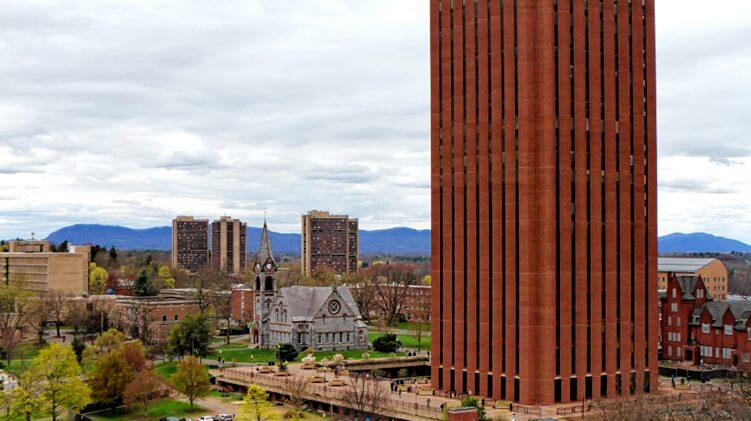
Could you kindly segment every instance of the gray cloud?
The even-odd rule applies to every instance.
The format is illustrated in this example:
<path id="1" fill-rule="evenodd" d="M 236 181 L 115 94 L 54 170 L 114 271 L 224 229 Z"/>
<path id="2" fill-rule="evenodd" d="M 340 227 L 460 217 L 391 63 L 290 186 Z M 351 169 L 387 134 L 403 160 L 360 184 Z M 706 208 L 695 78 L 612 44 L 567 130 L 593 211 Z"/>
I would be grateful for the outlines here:
<path id="1" fill-rule="evenodd" d="M 0 201 L 0 237 L 22 236 L 31 231 L 46 233 L 67 224 L 81 222 L 117 223 L 138 227 L 165 225 L 178 213 L 214 218 L 228 213 L 259 225 L 266 209 L 275 230 L 299 231 L 299 215 L 312 208 L 327 209 L 360 217 L 364 229 L 402 225 L 429 228 L 429 1 L 369 0 L 203 2 L 191 0 L 109 2 L 34 0 L 4 3 L 0 13 L 0 172 L 8 199 Z M 660 231 L 702 229 L 723 233 L 723 227 L 702 215 L 744 209 L 734 220 L 740 226 L 749 226 L 748 180 L 751 85 L 750 6 L 740 0 L 727 0 L 725 7 L 708 9 L 698 0 L 662 0 L 658 1 L 658 137 L 660 157 Z"/>

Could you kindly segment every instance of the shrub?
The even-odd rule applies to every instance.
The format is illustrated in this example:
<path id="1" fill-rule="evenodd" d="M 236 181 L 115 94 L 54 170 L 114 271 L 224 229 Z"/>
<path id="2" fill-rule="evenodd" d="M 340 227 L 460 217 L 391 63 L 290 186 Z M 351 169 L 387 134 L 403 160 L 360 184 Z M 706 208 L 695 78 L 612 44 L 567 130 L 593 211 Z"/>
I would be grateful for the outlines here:
<path id="1" fill-rule="evenodd" d="M 280 345 L 278 349 L 278 357 L 280 361 L 285 361 L 287 362 L 295 360 L 299 354 L 295 346 L 289 343 L 285 343 Z"/>
<path id="2" fill-rule="evenodd" d="M 386 334 L 375 339 L 372 344 L 374 349 L 379 352 L 386 353 L 393 353 L 397 351 L 401 347 L 401 343 L 397 339 L 396 334 Z"/>

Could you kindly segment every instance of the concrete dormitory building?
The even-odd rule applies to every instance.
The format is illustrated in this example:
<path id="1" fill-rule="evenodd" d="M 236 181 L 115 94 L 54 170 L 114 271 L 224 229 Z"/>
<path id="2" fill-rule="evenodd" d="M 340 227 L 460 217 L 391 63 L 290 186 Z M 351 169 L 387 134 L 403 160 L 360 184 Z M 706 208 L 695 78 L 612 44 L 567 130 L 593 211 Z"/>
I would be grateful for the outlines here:
<path id="1" fill-rule="evenodd" d="M 52 291 L 61 292 L 75 296 L 82 296 L 88 294 L 90 250 L 90 246 L 70 246 L 68 252 L 51 252 L 49 240 L 36 240 L 24 241 L 9 241 L 9 251 L 0 253 L 0 281 L 4 284 L 15 283 L 35 292 L 48 292 Z"/>

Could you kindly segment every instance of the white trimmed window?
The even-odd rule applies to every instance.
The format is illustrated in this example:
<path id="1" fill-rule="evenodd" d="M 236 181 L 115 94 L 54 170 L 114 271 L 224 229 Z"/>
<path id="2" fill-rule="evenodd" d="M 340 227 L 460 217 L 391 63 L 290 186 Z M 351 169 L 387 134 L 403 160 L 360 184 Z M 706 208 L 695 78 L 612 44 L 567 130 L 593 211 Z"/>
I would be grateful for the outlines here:
<path id="1" fill-rule="evenodd" d="M 676 298 L 676 295 L 677 293 L 675 288 L 673 288 L 672 291 L 672 297 L 675 298 Z"/>
<path id="2" fill-rule="evenodd" d="M 667 323 L 668 326 L 672 326 L 672 317 L 670 316 L 668 316 Z"/>
<path id="3" fill-rule="evenodd" d="M 671 310 L 673 313 L 677 313 L 678 311 L 678 304 L 674 302 L 674 303 L 671 304 Z"/>
<path id="4" fill-rule="evenodd" d="M 681 319 L 682 318 L 678 317 L 676 319 L 676 325 L 677 327 L 681 327 Z"/>
<path id="5" fill-rule="evenodd" d="M 710 325 L 707 323 L 702 323 L 701 326 L 702 333 L 708 334 L 709 332 L 710 334 Z"/>
<path id="6" fill-rule="evenodd" d="M 724 348 L 722 349 L 723 359 L 731 359 L 733 350 L 732 348 Z"/>
<path id="7" fill-rule="evenodd" d="M 751 362 L 751 354 L 747 352 L 744 352 L 742 357 L 742 361 L 745 363 Z"/>
<path id="8" fill-rule="evenodd" d="M 725 324 L 724 327 L 724 332 L 725 336 L 732 336 L 733 332 L 733 326 L 728 324 Z"/>
<path id="9" fill-rule="evenodd" d="M 668 357 L 672 357 L 672 348 L 673 347 L 669 346 L 667 348 L 667 355 Z"/>
<path id="10" fill-rule="evenodd" d="M 715 349 L 715 358 L 720 358 L 720 349 L 721 348 L 717 347 Z"/>

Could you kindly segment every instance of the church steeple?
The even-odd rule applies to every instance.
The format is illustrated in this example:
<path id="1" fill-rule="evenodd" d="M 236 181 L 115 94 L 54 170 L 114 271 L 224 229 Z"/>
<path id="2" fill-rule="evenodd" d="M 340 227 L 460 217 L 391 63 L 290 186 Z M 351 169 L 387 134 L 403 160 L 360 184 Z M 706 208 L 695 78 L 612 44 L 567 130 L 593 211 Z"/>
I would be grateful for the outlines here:
<path id="1" fill-rule="evenodd" d="M 271 240 L 269 240 L 269 228 L 264 218 L 263 225 L 263 230 L 261 233 L 261 241 L 258 245 L 258 252 L 256 255 L 257 262 L 263 265 L 265 265 L 269 259 L 276 267 L 276 262 L 274 262 L 274 255 L 271 251 Z"/>

